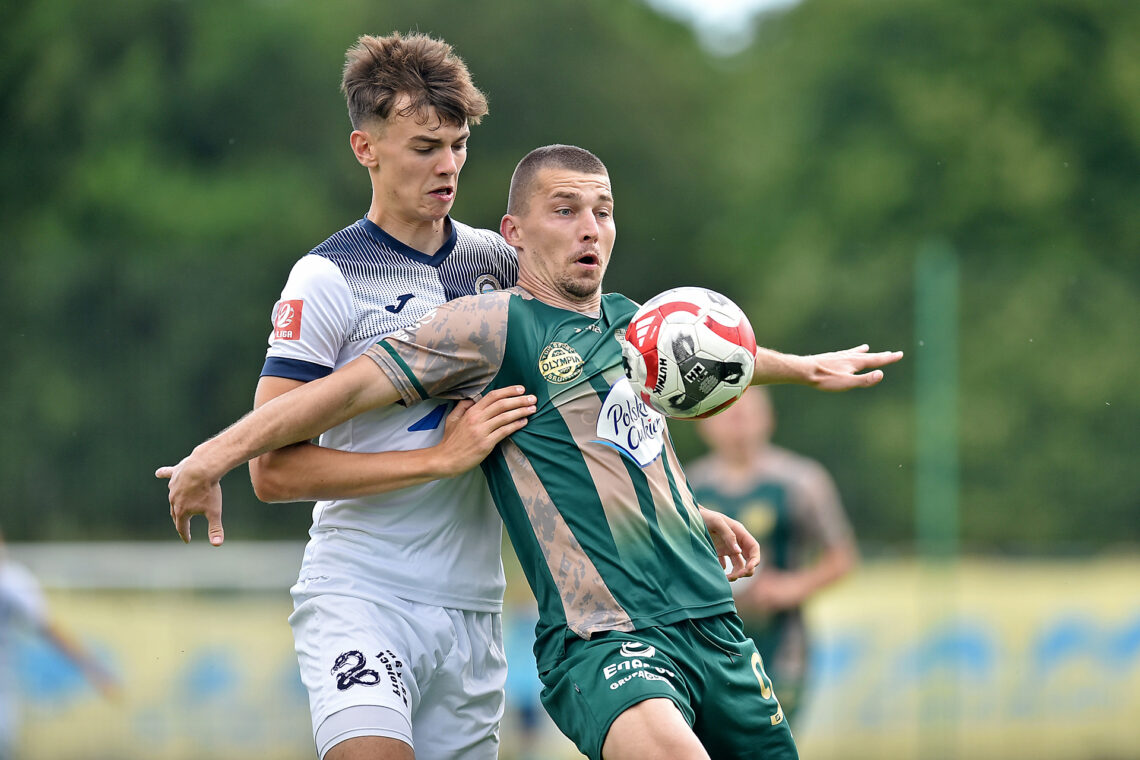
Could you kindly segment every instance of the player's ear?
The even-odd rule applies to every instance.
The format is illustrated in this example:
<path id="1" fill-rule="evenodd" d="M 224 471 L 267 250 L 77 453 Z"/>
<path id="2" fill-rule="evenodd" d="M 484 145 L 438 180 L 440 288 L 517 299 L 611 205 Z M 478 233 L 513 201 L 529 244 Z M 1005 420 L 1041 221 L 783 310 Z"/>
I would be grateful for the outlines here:
<path id="1" fill-rule="evenodd" d="M 362 165 L 368 168 L 378 168 L 378 159 L 375 154 L 373 137 L 365 130 L 357 129 L 350 134 L 350 144 L 357 161 Z"/>
<path id="2" fill-rule="evenodd" d="M 508 244 L 517 248 L 521 246 L 522 237 L 520 228 L 517 222 L 517 218 L 509 214 L 503 216 L 500 225 L 500 233 L 503 238 Z"/>

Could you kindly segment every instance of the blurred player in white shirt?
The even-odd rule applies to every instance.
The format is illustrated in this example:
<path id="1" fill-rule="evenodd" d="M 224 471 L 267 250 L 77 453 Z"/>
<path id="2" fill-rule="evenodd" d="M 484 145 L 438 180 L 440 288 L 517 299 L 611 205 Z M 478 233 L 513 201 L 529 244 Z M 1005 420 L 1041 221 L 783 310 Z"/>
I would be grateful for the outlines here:
<path id="1" fill-rule="evenodd" d="M 20 717 L 18 691 L 14 672 L 17 635 L 30 634 L 41 638 L 78 667 L 96 689 L 107 698 L 116 698 L 119 688 L 116 679 L 95 660 L 93 656 L 53 622 L 48 614 L 46 602 L 38 582 L 28 569 L 8 557 L 2 533 L 0 533 L 0 760 L 13 760 L 18 741 Z"/>

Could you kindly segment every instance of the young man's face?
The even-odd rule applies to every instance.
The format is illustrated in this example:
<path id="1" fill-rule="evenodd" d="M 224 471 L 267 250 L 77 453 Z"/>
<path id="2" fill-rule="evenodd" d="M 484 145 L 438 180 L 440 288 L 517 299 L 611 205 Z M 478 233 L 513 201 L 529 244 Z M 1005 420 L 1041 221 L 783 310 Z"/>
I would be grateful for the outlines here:
<path id="1" fill-rule="evenodd" d="M 387 121 L 367 130 L 377 164 L 374 174 L 374 187 L 384 208 L 410 221 L 437 221 L 447 215 L 454 201 L 459 173 L 466 159 L 469 127 L 440 122 L 435 109 L 403 116 L 399 113 L 407 104 L 406 96 L 397 100 Z"/>
<path id="2" fill-rule="evenodd" d="M 542 169 L 537 175 L 532 194 L 523 213 L 517 217 L 521 248 L 527 256 L 526 264 L 538 279 L 556 288 L 568 298 L 575 301 L 588 300 L 600 291 L 602 280 L 611 255 L 616 235 L 616 229 L 613 217 L 613 201 L 609 178 L 604 174 L 583 174 L 568 169 Z"/>

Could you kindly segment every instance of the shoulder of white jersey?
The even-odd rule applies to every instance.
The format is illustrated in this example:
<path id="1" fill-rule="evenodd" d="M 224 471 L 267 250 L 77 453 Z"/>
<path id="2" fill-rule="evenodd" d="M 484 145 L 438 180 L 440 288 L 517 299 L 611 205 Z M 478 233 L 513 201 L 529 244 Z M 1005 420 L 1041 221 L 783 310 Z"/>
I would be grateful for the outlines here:
<path id="1" fill-rule="evenodd" d="M 484 245 L 490 250 L 498 253 L 512 260 L 517 260 L 517 254 L 514 248 L 507 243 L 498 232 L 486 229 L 472 227 L 452 218 L 452 223 L 457 233 L 457 242 L 466 242 L 473 245 Z"/>
<path id="2" fill-rule="evenodd" d="M 315 294 L 322 293 L 339 296 L 347 292 L 348 284 L 341 268 L 333 261 L 320 255 L 309 253 L 297 260 L 293 266 L 282 292 L 282 297 L 291 292 L 311 291 Z"/>
<path id="3" fill-rule="evenodd" d="M 351 254 L 360 250 L 373 242 L 363 227 L 361 219 L 334 233 L 312 249 L 308 253 L 326 257 L 337 254 Z"/>
<path id="4" fill-rule="evenodd" d="M 460 256 L 473 257 L 478 260 L 467 263 L 466 268 L 471 269 L 475 283 L 474 292 L 478 294 L 511 287 L 516 284 L 518 275 L 517 252 L 496 232 L 490 230 L 471 227 L 453 219 L 452 223 L 456 234 L 456 243 L 455 250 Z"/>
<path id="5" fill-rule="evenodd" d="M 342 346 L 353 328 L 355 317 L 353 294 L 342 270 L 336 263 L 322 256 L 309 254 L 298 260 L 294 265 L 270 316 L 271 324 L 265 363 L 261 374 L 301 380 L 311 380 L 329 373 L 336 364 Z"/>

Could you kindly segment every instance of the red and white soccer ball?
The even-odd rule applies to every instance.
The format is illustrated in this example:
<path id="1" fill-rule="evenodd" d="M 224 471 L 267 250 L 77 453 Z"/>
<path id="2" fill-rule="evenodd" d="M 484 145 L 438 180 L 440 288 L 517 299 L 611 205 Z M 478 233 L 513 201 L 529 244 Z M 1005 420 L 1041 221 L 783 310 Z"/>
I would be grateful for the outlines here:
<path id="1" fill-rule="evenodd" d="M 741 396 L 751 382 L 756 352 L 756 342 L 750 323 L 741 309 L 725 296 L 701 287 L 680 287 L 663 292 L 646 302 L 633 316 L 622 343 L 623 367 L 634 388 L 645 402 L 668 417 L 688 419 L 709 417 L 727 408 Z"/>

